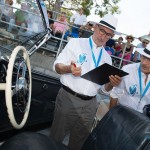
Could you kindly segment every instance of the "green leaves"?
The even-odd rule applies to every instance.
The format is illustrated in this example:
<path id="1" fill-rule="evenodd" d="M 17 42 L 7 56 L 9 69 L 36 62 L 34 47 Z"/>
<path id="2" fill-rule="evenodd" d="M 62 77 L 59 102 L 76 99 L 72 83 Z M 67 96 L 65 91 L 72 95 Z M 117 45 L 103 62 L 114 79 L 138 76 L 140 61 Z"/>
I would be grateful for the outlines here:
<path id="1" fill-rule="evenodd" d="M 64 0 L 64 2 L 62 6 L 60 7 L 67 10 L 77 10 L 82 7 L 85 11 L 85 14 L 88 16 L 89 15 L 91 10 L 93 9 L 95 10 L 95 14 L 100 15 L 98 16 L 102 17 L 106 14 L 108 13 L 115 14 L 115 13 L 118 14 L 122 12 L 120 11 L 118 6 L 116 5 L 122 0 Z M 47 0 L 52 3 L 51 4 L 53 3 L 54 6 L 56 5 L 54 3 L 57 3 L 61 0 Z M 54 8 L 53 10 L 55 10 Z"/>

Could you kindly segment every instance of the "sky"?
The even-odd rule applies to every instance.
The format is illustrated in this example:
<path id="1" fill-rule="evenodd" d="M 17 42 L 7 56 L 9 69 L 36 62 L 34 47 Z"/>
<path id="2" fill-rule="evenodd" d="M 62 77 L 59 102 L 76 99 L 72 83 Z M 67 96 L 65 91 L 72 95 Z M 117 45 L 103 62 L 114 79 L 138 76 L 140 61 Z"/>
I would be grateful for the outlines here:
<path id="1" fill-rule="evenodd" d="M 118 3 L 119 9 L 120 7 L 121 14 L 117 15 L 115 15 L 118 19 L 117 31 L 118 31 L 125 34 L 131 34 L 135 37 L 139 37 L 143 35 L 148 34 L 150 31 L 150 16 L 149 18 L 150 11 L 149 13 L 150 7 L 150 0 L 122 0 Z M 91 17 L 88 17 L 88 22 L 91 18 L 93 20 L 93 16 L 91 14 Z M 98 16 L 96 17 L 94 17 L 94 19 L 98 20 L 98 19 L 100 20 Z"/>

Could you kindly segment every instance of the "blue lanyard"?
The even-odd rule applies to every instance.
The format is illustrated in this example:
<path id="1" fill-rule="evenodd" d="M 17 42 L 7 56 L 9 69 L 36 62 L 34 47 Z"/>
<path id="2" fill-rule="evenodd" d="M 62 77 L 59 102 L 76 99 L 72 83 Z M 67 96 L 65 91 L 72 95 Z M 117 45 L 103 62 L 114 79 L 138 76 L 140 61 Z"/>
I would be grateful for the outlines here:
<path id="1" fill-rule="evenodd" d="M 96 61 L 95 54 L 94 56 L 93 50 L 93 46 L 91 36 L 89 39 L 89 42 L 92 54 L 92 58 L 95 65 L 95 68 L 98 67 L 102 56 L 102 50 L 101 48 L 100 52 L 97 62 Z"/>
<path id="2" fill-rule="evenodd" d="M 142 99 L 148 90 L 150 86 L 150 82 L 149 82 L 143 92 L 142 94 L 142 79 L 140 66 L 139 65 L 138 73 L 139 77 L 140 91 L 140 101 Z"/>

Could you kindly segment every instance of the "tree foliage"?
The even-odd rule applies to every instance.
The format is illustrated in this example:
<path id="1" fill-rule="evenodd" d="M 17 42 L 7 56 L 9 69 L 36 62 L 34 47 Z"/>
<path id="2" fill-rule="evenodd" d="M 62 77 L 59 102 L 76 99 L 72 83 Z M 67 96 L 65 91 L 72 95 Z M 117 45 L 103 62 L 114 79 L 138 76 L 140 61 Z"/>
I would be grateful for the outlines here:
<path id="1" fill-rule="evenodd" d="M 115 13 L 119 14 L 120 12 L 119 7 L 116 5 L 122 0 L 63 0 L 63 5 L 61 5 L 62 0 L 47 0 L 49 4 L 48 8 L 59 12 L 61 10 L 60 7 L 66 9 L 72 10 L 76 10 L 80 8 L 81 7 L 83 7 L 87 16 L 88 14 L 89 16 L 91 8 L 92 9 L 95 9 L 95 14 L 97 14 L 101 16 L 101 17 L 108 13 L 115 14 Z"/>
<path id="2" fill-rule="evenodd" d="M 122 0 L 45 0 L 43 1 L 47 1 L 47 8 L 54 11 L 60 12 L 62 8 L 68 10 L 77 10 L 81 7 L 83 7 L 85 11 L 85 14 L 88 15 L 89 15 L 91 10 L 93 9 L 95 10 L 95 14 L 100 15 L 102 18 L 105 14 L 109 13 L 113 14 L 117 13 L 118 15 L 120 12 L 118 5 L 117 7 L 118 3 Z M 19 3 L 24 0 L 15 0 Z M 29 0 L 27 1 L 31 1 L 33 0 Z"/>

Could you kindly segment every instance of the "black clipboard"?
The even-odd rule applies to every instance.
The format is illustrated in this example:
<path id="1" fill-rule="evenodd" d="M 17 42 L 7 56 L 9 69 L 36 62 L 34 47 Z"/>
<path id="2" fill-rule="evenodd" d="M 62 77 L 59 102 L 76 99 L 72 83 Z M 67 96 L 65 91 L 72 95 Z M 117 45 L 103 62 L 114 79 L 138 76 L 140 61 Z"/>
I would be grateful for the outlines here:
<path id="1" fill-rule="evenodd" d="M 96 68 L 81 76 L 83 78 L 90 81 L 95 83 L 101 85 L 105 84 L 109 82 L 109 76 L 112 75 L 117 75 L 121 77 L 128 75 L 128 73 L 123 71 L 123 70 L 117 68 L 113 66 L 106 63 Z"/>

